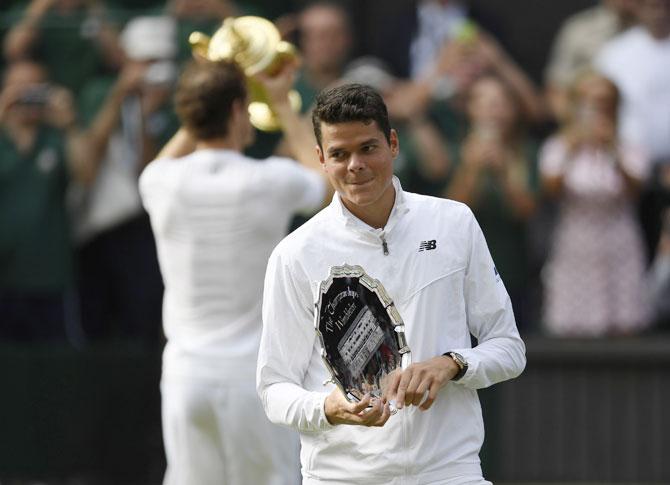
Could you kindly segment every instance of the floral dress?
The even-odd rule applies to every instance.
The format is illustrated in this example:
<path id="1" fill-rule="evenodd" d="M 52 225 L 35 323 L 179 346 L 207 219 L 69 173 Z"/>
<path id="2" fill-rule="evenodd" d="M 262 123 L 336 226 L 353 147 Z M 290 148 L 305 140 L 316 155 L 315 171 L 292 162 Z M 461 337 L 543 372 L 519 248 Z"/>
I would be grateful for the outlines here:
<path id="1" fill-rule="evenodd" d="M 545 289 L 544 310 L 544 323 L 550 334 L 561 336 L 599 336 L 609 334 L 633 333 L 647 325 L 648 312 L 644 289 L 645 257 L 641 232 L 636 216 L 634 200 L 627 194 L 624 177 L 616 162 L 631 176 L 644 181 L 648 171 L 648 162 L 644 155 L 630 148 L 622 146 L 611 152 L 593 147 L 584 147 L 572 153 L 568 152 L 566 144 L 561 137 L 556 136 L 545 142 L 540 155 L 540 172 L 543 177 L 564 176 L 558 219 L 555 226 L 550 253 L 542 274 Z"/>

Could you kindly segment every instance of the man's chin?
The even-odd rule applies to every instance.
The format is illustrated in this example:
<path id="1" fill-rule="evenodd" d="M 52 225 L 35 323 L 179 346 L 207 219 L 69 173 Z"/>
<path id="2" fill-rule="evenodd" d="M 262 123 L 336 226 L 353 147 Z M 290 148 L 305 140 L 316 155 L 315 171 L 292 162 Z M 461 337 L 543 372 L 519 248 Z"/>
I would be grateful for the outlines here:
<path id="1" fill-rule="evenodd" d="M 370 196 L 348 194 L 350 196 L 344 198 L 348 201 L 347 202 L 358 207 L 364 207 L 370 205 L 373 201 Z"/>

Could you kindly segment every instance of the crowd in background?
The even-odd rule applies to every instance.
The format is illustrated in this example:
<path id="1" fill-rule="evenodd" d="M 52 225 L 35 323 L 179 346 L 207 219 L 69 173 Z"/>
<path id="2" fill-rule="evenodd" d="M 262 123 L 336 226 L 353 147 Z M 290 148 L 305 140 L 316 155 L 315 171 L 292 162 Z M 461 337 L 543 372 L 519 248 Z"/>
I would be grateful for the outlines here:
<path id="1" fill-rule="evenodd" d="M 388 60 L 354 52 L 356 29 L 345 3 L 334 2 L 235 2 L 224 0 L 181 0 L 134 2 L 91 0 L 31 0 L 0 9 L 3 77 L 0 92 L 0 341 L 65 340 L 76 346 L 115 339 L 129 339 L 160 346 L 162 286 L 150 227 L 138 196 L 137 177 L 178 127 L 172 107 L 172 93 L 178 73 L 191 55 L 187 37 L 194 30 L 213 33 L 225 17 L 249 14 L 271 17 L 285 37 L 299 45 L 302 65 L 296 84 L 306 117 L 317 92 L 340 81 L 372 84 L 382 95 L 401 140 L 394 170 L 406 190 L 463 201 L 475 212 L 512 301 L 521 332 L 563 337 L 623 336 L 670 328 L 670 0 L 605 0 L 567 19 L 557 34 L 547 63 L 544 85 L 537 84 L 470 12 L 468 1 L 428 0 L 417 2 L 406 27 L 413 32 L 397 55 L 407 57 L 407 72 L 398 72 Z M 280 134 L 258 133 L 249 154 L 262 158 L 277 152 L 289 154 Z"/>

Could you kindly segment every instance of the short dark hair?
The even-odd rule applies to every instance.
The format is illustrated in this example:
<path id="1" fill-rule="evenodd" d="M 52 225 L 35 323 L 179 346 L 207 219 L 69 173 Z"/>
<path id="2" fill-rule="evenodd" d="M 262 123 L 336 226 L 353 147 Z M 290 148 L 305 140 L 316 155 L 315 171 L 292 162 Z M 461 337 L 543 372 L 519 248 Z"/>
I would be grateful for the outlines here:
<path id="1" fill-rule="evenodd" d="M 363 84 L 344 84 L 321 92 L 316 98 L 315 105 L 312 115 L 313 128 L 318 144 L 322 149 L 321 123 L 333 124 L 357 121 L 368 123 L 374 121 L 390 144 L 391 129 L 386 106 L 380 94 L 371 87 Z"/>
<path id="2" fill-rule="evenodd" d="M 175 95 L 175 109 L 182 124 L 196 139 L 205 140 L 226 136 L 228 131 L 228 124 L 231 114 L 234 101 L 238 100 L 245 101 L 247 96 L 246 79 L 243 72 L 236 64 L 226 61 L 209 62 L 199 61 L 192 61 L 185 69 L 180 77 Z"/>

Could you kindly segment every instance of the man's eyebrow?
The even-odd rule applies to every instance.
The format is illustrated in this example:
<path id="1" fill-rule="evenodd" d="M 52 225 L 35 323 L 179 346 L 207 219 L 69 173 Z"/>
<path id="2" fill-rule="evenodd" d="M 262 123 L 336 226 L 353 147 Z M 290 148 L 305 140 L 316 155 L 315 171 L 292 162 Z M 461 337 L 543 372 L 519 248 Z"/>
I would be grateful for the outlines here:
<path id="1" fill-rule="evenodd" d="M 360 146 L 364 146 L 374 144 L 379 142 L 379 140 L 378 139 L 373 137 L 363 141 L 363 142 L 360 143 Z"/>
<path id="2" fill-rule="evenodd" d="M 379 139 L 375 137 L 374 137 L 364 140 L 357 145 L 361 147 L 368 145 L 375 144 L 379 143 Z M 339 146 L 332 146 L 334 147 L 330 147 L 325 151 L 330 155 L 339 151 L 343 151 L 347 150 L 343 147 Z"/>
<path id="3" fill-rule="evenodd" d="M 339 151 L 342 151 L 343 149 L 342 147 L 337 146 L 333 147 L 330 147 L 326 150 L 329 155 Z"/>

